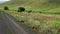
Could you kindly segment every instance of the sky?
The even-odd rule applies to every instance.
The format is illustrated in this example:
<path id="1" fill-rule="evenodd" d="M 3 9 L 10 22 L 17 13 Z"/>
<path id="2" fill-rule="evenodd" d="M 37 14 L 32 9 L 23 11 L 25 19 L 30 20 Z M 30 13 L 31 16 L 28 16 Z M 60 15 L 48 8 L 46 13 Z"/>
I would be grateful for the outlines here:
<path id="1" fill-rule="evenodd" d="M 11 0 L 0 0 L 0 3 L 3 3 L 9 1 Z"/>
<path id="2" fill-rule="evenodd" d="M 0 0 L 1 1 L 11 1 L 9 0 Z"/>

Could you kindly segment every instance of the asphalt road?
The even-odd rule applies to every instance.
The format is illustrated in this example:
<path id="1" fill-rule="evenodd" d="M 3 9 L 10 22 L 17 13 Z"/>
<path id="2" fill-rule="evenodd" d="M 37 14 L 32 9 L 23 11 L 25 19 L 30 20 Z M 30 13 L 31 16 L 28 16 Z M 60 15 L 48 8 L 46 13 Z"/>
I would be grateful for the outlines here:
<path id="1" fill-rule="evenodd" d="M 6 25 L 3 21 L 1 17 L 0 18 L 0 34 L 7 34 L 7 29 Z"/>

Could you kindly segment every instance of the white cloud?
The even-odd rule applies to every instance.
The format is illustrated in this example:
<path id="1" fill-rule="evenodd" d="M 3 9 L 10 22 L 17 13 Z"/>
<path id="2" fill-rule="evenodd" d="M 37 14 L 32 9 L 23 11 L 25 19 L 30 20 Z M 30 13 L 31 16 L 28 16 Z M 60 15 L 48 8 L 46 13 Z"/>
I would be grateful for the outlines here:
<path id="1" fill-rule="evenodd" d="M 1 1 L 11 1 L 9 0 L 0 0 Z"/>
<path id="2" fill-rule="evenodd" d="M 11 0 L 0 0 L 0 3 L 4 3 L 9 1 Z"/>

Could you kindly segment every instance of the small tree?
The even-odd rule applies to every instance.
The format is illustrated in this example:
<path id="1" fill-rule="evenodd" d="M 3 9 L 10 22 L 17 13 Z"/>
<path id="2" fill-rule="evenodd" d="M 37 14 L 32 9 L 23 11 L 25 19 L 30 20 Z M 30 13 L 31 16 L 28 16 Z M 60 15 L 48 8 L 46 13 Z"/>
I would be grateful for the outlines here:
<path id="1" fill-rule="evenodd" d="M 24 12 L 25 10 L 25 8 L 23 7 L 19 7 L 18 10 L 18 12 Z"/>
<path id="2" fill-rule="evenodd" d="M 10 9 L 6 6 L 5 5 L 4 10 L 8 10 Z"/>

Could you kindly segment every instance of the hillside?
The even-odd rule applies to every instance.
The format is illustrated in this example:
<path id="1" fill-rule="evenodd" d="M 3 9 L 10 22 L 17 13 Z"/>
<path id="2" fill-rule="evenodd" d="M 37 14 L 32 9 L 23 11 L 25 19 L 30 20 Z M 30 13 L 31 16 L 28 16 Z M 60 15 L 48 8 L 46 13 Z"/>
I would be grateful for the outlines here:
<path id="1" fill-rule="evenodd" d="M 38 34 L 59 34 L 60 33 L 60 30 L 58 30 L 58 27 L 60 29 L 60 0 L 11 0 L 11 1 L 5 3 L 0 5 L 0 9 L 3 9 L 4 8 L 4 6 L 7 6 L 10 10 L 8 10 L 6 11 L 5 9 L 4 12 L 7 13 L 8 15 L 10 15 L 18 20 L 19 23 L 18 23 L 20 25 L 21 22 L 22 22 L 22 24 L 26 25 L 26 27 L 27 27 L 31 29 L 33 28 L 36 27 L 36 29 L 33 30 L 36 31 Z M 21 6 L 24 7 L 26 9 L 24 12 L 18 12 L 18 11 L 16 11 L 19 7 L 21 7 Z M 31 12 L 29 12 L 30 10 Z M 32 11 L 31 10 L 32 10 Z M 23 21 L 23 22 L 22 21 Z M 59 31 L 59 32 L 58 32 Z"/>
<path id="2" fill-rule="evenodd" d="M 10 1 L 5 3 L 1 5 L 0 6 L 2 7 L 7 6 L 11 9 L 17 10 L 18 7 L 22 6 L 26 8 L 27 10 L 40 11 L 44 11 L 42 12 L 47 11 L 52 12 L 53 11 L 53 12 L 59 10 L 60 8 L 60 3 L 59 5 L 60 1 L 60 0 L 16 0 L 18 1 L 14 0 L 12 0 Z M 58 12 L 59 12 L 60 11 L 58 11 Z M 51 10 L 52 10 L 52 11 L 51 11 Z"/>

